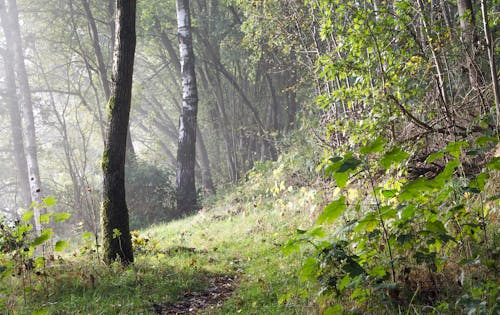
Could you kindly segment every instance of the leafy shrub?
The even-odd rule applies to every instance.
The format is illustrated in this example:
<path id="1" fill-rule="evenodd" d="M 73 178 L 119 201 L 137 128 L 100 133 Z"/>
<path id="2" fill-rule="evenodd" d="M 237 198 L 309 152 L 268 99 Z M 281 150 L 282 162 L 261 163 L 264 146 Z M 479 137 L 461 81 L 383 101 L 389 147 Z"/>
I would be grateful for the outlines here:
<path id="1" fill-rule="evenodd" d="M 127 202 L 129 210 L 130 222 L 131 229 L 137 229 L 148 226 L 152 224 L 168 220 L 172 218 L 172 212 L 175 208 L 175 189 L 170 178 L 174 175 L 169 171 L 159 166 L 147 163 L 148 162 L 139 161 L 127 169 L 126 178 Z"/>
<path id="2" fill-rule="evenodd" d="M 433 163 L 439 159 L 444 166 L 439 173 L 408 180 L 405 175 L 409 154 L 399 147 L 385 148 L 388 142 L 380 137 L 359 150 L 359 154 L 349 153 L 341 157 L 331 157 L 324 166 L 326 176 L 334 179 L 338 187 L 336 200 L 327 205 L 318 218 L 316 226 L 308 231 L 300 230 L 298 235 L 285 247 L 288 251 L 306 246 L 314 245 L 301 270 L 302 279 L 320 283 L 321 289 L 320 294 L 328 305 L 336 304 L 328 309 L 327 313 L 332 314 L 346 312 L 345 305 L 351 305 L 351 311 L 372 313 L 390 309 L 394 307 L 412 309 L 416 303 L 427 307 L 459 313 L 473 310 L 490 312 L 499 307 L 495 297 L 498 293 L 498 286 L 491 285 L 497 271 L 495 265 L 491 263 L 498 254 L 495 248 L 497 234 L 491 239 L 488 229 L 489 225 L 497 226 L 498 196 L 487 191 L 488 180 L 500 169 L 500 159 L 494 156 L 477 175 L 465 176 L 463 161 L 467 156 L 491 147 L 499 141 L 497 137 L 482 137 L 470 144 L 463 141 L 451 142 L 443 149 L 429 156 L 426 162 Z"/>

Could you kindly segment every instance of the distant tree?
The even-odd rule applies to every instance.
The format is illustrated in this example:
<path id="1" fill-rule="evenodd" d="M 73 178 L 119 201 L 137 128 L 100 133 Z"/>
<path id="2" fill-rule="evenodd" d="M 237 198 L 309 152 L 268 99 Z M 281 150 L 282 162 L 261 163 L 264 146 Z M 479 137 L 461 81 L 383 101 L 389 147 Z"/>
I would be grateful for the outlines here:
<path id="1" fill-rule="evenodd" d="M 125 196 L 125 161 L 127 137 L 130 110 L 134 57 L 136 42 L 135 20 L 136 14 L 136 0 L 116 0 L 115 40 L 111 96 L 108 103 L 108 127 L 102 160 L 102 166 L 104 177 L 102 213 L 102 220 L 104 251 L 105 260 L 109 263 L 119 257 L 124 265 L 133 262 L 133 255 L 129 225 L 129 216 Z"/>
<path id="2" fill-rule="evenodd" d="M 197 197 L 195 183 L 196 141 L 197 119 L 197 108 L 198 102 L 194 55 L 193 48 L 189 4 L 189 0 L 176 0 L 181 70 L 182 86 L 182 111 L 179 123 L 179 131 L 177 157 L 177 173 L 176 177 L 177 193 L 177 215 L 180 216 L 187 213 L 193 212 L 197 207 Z"/>
<path id="3" fill-rule="evenodd" d="M 10 41 L 8 48 L 14 59 L 14 69 L 19 89 L 24 127 L 25 152 L 28 170 L 31 199 L 38 204 L 41 202 L 41 184 L 37 153 L 37 146 L 35 122 L 33 112 L 33 107 L 31 95 L 31 91 L 25 64 L 22 39 L 19 21 L 17 4 L 16 0 L 7 0 L 7 8 L 3 0 L 0 4 L 6 12 L 5 22 L 6 26 L 5 32 L 10 34 L 6 35 L 6 39 Z M 40 209 L 34 206 L 35 230 L 41 232 L 41 227 L 39 222 L 40 214 Z"/>
<path id="4" fill-rule="evenodd" d="M 15 160 L 16 171 L 21 193 L 21 200 L 19 204 L 23 207 L 28 207 L 31 203 L 31 196 L 30 191 L 28 170 L 26 157 L 24 153 L 23 131 L 19 100 L 17 96 L 17 85 L 15 77 L 14 62 L 14 58 L 12 48 L 13 39 L 10 30 L 8 18 L 4 0 L 0 0 L 0 17 L 6 41 L 8 48 L 2 51 L 2 55 L 4 63 L 5 77 L 5 94 L 3 95 L 8 108 L 11 128 L 11 132 L 13 151 L 13 156 Z"/>

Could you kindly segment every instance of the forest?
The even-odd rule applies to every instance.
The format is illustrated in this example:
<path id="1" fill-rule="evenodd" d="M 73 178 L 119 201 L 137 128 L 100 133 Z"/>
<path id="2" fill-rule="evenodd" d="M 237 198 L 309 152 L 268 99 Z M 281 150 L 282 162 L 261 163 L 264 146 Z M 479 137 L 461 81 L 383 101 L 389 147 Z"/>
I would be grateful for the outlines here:
<path id="1" fill-rule="evenodd" d="M 500 63 L 500 0 L 0 0 L 0 314 L 500 314 Z"/>

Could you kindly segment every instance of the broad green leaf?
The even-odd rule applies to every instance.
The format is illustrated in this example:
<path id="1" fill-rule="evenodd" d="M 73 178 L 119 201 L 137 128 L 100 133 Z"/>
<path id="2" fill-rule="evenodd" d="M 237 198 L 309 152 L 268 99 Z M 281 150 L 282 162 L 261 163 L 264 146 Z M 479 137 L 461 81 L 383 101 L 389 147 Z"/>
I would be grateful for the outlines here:
<path id="1" fill-rule="evenodd" d="M 500 157 L 493 157 L 489 163 L 487 164 L 487 168 L 491 170 L 500 171 Z"/>
<path id="2" fill-rule="evenodd" d="M 450 142 L 447 146 L 444 151 L 450 153 L 450 155 L 451 155 L 457 159 L 460 157 L 460 153 L 462 148 L 464 147 L 468 147 L 469 145 L 467 142 L 463 141 L 459 141 L 455 142 Z"/>
<path id="3" fill-rule="evenodd" d="M 337 304 L 333 306 L 328 308 L 324 313 L 324 315 L 342 315 L 344 313 L 343 310 L 342 306 L 339 304 Z"/>
<path id="4" fill-rule="evenodd" d="M 66 213 L 62 212 L 63 213 L 58 213 L 54 215 L 54 220 L 57 222 L 63 222 L 70 218 L 71 216 L 71 214 L 70 213 Z"/>
<path id="5" fill-rule="evenodd" d="M 425 178 L 419 178 L 415 180 L 410 182 L 403 187 L 401 192 L 399 196 L 399 201 L 411 201 L 415 199 L 418 199 L 424 194 L 435 190 L 435 184 L 431 181 L 430 181 Z"/>
<path id="6" fill-rule="evenodd" d="M 60 240 L 56 242 L 55 247 L 55 251 L 57 252 L 61 252 L 64 248 L 69 246 L 69 243 L 63 240 Z"/>
<path id="7" fill-rule="evenodd" d="M 436 176 L 432 181 L 432 182 L 436 183 L 435 188 L 441 189 L 444 185 L 447 181 L 448 182 L 453 175 L 455 170 L 459 165 L 460 164 L 459 160 L 450 160 L 446 165 L 443 171 Z"/>
<path id="8" fill-rule="evenodd" d="M 408 205 L 408 206 L 404 208 L 401 212 L 401 220 L 406 221 L 414 218 L 414 217 L 416 210 L 415 206 L 413 205 Z"/>
<path id="9" fill-rule="evenodd" d="M 382 190 L 381 193 L 385 198 L 391 198 L 395 196 L 396 196 L 397 191 L 395 190 Z"/>
<path id="10" fill-rule="evenodd" d="M 50 222 L 50 218 L 52 215 L 52 213 L 47 213 L 40 216 L 40 223 L 44 224 L 48 224 Z"/>
<path id="11" fill-rule="evenodd" d="M 43 199 L 43 204 L 44 202 L 45 206 L 49 207 L 54 205 L 58 202 L 57 201 L 54 197 L 50 196 L 47 197 Z"/>
<path id="12" fill-rule="evenodd" d="M 350 257 L 348 257 L 346 263 L 343 265 L 342 269 L 346 272 L 352 277 L 356 277 L 357 276 L 365 273 L 365 271 L 355 260 Z"/>
<path id="13" fill-rule="evenodd" d="M 368 213 L 363 219 L 359 221 L 357 226 L 353 230 L 358 233 L 361 232 L 373 232 L 377 227 L 379 223 L 379 219 L 378 219 L 376 214 L 374 213 Z"/>
<path id="14" fill-rule="evenodd" d="M 94 234 L 91 232 L 85 232 L 82 234 L 82 238 L 84 239 L 88 239 L 91 238 Z"/>
<path id="15" fill-rule="evenodd" d="M 23 213 L 22 217 L 22 221 L 25 222 L 26 222 L 32 219 L 34 215 L 34 211 L 27 211 Z"/>
<path id="16" fill-rule="evenodd" d="M 427 163 L 431 163 L 438 159 L 443 157 L 444 156 L 444 152 L 442 151 L 438 151 L 428 156 L 426 160 Z"/>
<path id="17" fill-rule="evenodd" d="M 489 178 L 489 176 L 488 174 L 483 172 L 484 173 L 480 173 L 477 177 L 476 180 L 478 188 L 482 191 L 484 191 L 484 188 L 486 183 Z"/>
<path id="18" fill-rule="evenodd" d="M 53 231 L 50 229 L 46 229 L 42 231 L 41 235 L 35 238 L 31 245 L 34 247 L 38 246 L 50 239 L 51 235 L 52 237 Z"/>
<path id="19" fill-rule="evenodd" d="M 386 144 L 387 140 L 382 137 L 378 137 L 376 140 L 360 148 L 360 153 L 364 155 L 372 154 L 373 153 L 377 153 L 383 150 L 384 146 L 384 144 Z"/>
<path id="20" fill-rule="evenodd" d="M 480 146 L 484 146 L 485 144 L 492 143 L 492 142 L 495 143 L 499 142 L 498 138 L 496 137 L 481 136 L 474 141 L 475 143 L 476 144 Z"/>
<path id="21" fill-rule="evenodd" d="M 388 169 L 394 164 L 397 164 L 401 162 L 409 157 L 409 154 L 398 147 L 395 147 L 390 151 L 384 154 L 380 161 L 380 164 L 383 168 Z"/>
<path id="22" fill-rule="evenodd" d="M 338 285 L 338 289 L 341 291 L 349 285 L 352 279 L 349 275 L 345 275 L 341 280 L 339 284 Z"/>
<path id="23" fill-rule="evenodd" d="M 332 202 L 324 208 L 324 209 L 320 216 L 318 217 L 317 224 L 330 223 L 331 223 L 337 219 L 346 209 L 346 201 L 344 196 L 341 196 L 340 198 Z"/>
<path id="24" fill-rule="evenodd" d="M 316 277 L 317 271 L 318 263 L 316 259 L 312 257 L 308 257 L 310 258 L 307 258 L 300 270 L 301 274 L 300 278 L 304 281 L 307 280 L 312 279 Z"/>
<path id="25" fill-rule="evenodd" d="M 342 161 L 342 163 L 336 172 L 345 172 L 354 170 L 362 163 L 361 161 L 357 159 L 352 157 L 348 157 Z"/>
<path id="26" fill-rule="evenodd" d="M 425 227 L 426 230 L 432 232 L 436 234 L 447 234 L 447 231 L 442 222 L 438 220 L 430 222 L 431 221 L 426 222 Z"/>
<path id="27" fill-rule="evenodd" d="M 347 184 L 349 178 L 349 174 L 344 172 L 339 173 L 335 172 L 332 176 L 336 181 L 338 187 L 340 188 L 344 188 Z"/>
<path id="28" fill-rule="evenodd" d="M 34 311 L 30 314 L 33 315 L 45 315 L 49 314 L 49 313 L 47 309 L 42 309 Z"/>

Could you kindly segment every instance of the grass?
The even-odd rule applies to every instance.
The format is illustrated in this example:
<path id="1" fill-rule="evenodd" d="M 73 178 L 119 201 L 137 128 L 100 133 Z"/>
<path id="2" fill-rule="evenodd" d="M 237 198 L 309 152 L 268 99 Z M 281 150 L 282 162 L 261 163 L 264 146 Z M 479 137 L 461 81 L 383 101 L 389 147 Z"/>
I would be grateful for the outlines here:
<path id="1" fill-rule="evenodd" d="M 28 270 L 23 263 L 2 280 L 0 288 L 0 313 L 5 314 L 155 314 L 154 305 L 165 305 L 181 301 L 186 293 L 207 289 L 211 279 L 220 275 L 232 275 L 236 280 L 236 289 L 221 307 L 204 309 L 204 314 L 318 314 L 338 302 L 346 312 L 357 303 L 353 295 L 346 294 L 335 299 L 319 297 L 320 284 L 310 280 L 318 277 L 314 273 L 304 277 L 304 260 L 314 257 L 313 250 L 305 246 L 289 254 L 284 254 L 283 248 L 298 232 L 312 226 L 318 214 L 338 190 L 316 177 L 314 150 L 302 145 L 301 151 L 284 155 L 276 162 L 257 164 L 240 185 L 222 192 L 197 214 L 180 220 L 156 225 L 132 233 L 136 260 L 132 266 L 124 267 L 117 263 L 110 266 L 103 265 L 96 255 L 95 248 L 89 241 L 72 241 L 76 245 L 59 258 L 48 255 L 45 263 Z M 382 313 L 407 314 L 448 314 L 480 312 L 481 302 L 489 299 L 490 310 L 494 310 L 495 296 L 498 292 L 498 267 L 494 257 L 498 256 L 499 246 L 498 220 L 493 216 L 489 226 L 490 251 L 485 253 L 484 244 L 471 242 L 473 257 L 481 257 L 481 262 L 476 264 L 477 258 L 465 263 L 460 263 L 464 255 L 458 252 L 451 256 L 443 272 L 434 273 L 420 266 L 411 269 L 407 279 L 398 281 L 406 284 L 408 297 L 403 306 L 390 297 L 391 290 L 382 289 L 372 292 L 366 305 Z M 363 187 L 352 186 L 348 191 L 349 198 L 366 198 Z M 430 282 L 434 301 L 427 301 L 425 291 Z M 333 235 L 339 225 L 324 226 L 327 235 Z M 458 286 L 454 279 L 465 273 L 462 285 Z M 345 221 L 355 213 L 345 213 Z"/>
<path id="2" fill-rule="evenodd" d="M 133 233 L 136 261 L 131 267 L 123 267 L 118 263 L 111 266 L 104 266 L 97 257 L 94 246 L 89 243 L 73 248 L 62 257 L 48 257 L 44 265 L 28 271 L 23 268 L 19 269 L 19 275 L 9 276 L 2 281 L 0 301 L 4 299 L 3 314 L 154 314 L 153 304 L 165 305 L 180 300 L 186 292 L 206 289 L 210 279 L 216 275 L 227 274 L 236 276 L 237 288 L 221 308 L 204 310 L 208 314 L 310 314 L 317 308 L 305 292 L 308 284 L 300 281 L 296 272 L 302 261 L 300 252 L 285 256 L 280 249 L 297 230 L 310 225 L 314 213 L 323 199 L 322 189 L 312 183 L 316 177 L 301 171 L 297 163 L 302 163 L 309 156 L 304 156 L 297 162 L 297 156 L 291 154 L 274 164 L 264 163 L 257 166 L 254 172 L 249 173 L 244 184 L 219 194 L 218 199 L 195 215 L 168 223 L 156 225 Z"/>

